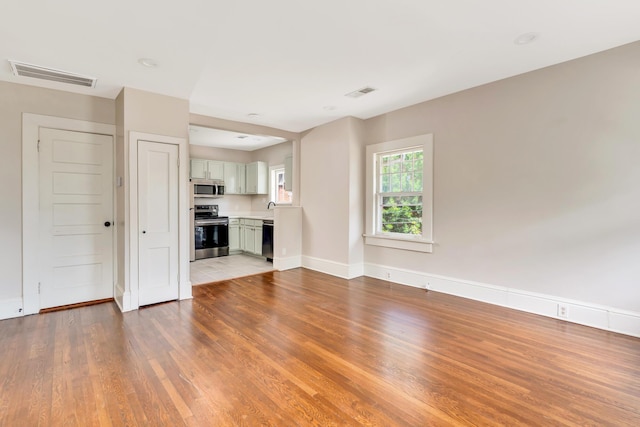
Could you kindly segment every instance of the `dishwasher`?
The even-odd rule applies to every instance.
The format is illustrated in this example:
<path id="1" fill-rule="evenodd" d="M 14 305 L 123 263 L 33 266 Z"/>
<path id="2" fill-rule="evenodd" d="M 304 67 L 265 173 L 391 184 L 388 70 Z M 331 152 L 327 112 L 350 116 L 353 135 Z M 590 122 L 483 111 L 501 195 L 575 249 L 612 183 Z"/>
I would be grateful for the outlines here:
<path id="1" fill-rule="evenodd" d="M 274 249 L 273 242 L 274 220 L 263 220 L 262 235 L 262 256 L 266 257 L 267 261 L 273 262 L 273 255 Z"/>

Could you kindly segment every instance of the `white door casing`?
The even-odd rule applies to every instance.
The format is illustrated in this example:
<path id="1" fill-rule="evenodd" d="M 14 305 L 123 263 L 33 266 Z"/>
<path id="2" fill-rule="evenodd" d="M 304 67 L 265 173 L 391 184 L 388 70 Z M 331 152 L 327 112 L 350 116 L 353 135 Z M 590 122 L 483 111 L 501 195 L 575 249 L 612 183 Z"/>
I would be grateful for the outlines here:
<path id="1" fill-rule="evenodd" d="M 179 182 L 178 167 L 178 145 L 138 140 L 138 214 L 139 254 L 138 258 L 139 290 L 139 306 L 179 299 L 179 249 L 178 186 Z"/>
<path id="2" fill-rule="evenodd" d="M 22 298 L 23 308 L 20 312 L 25 315 L 38 313 L 40 309 L 39 280 L 40 271 L 39 264 L 40 225 L 39 198 L 39 161 L 38 144 L 40 129 L 45 128 L 60 129 L 105 135 L 115 140 L 115 125 L 27 113 L 23 113 L 22 118 L 22 286 L 23 294 Z M 115 274 L 116 266 L 115 255 L 113 255 L 113 263 L 112 274 Z M 116 214 L 113 210 L 111 218 Z M 110 155 L 113 159 L 114 152 Z"/>
<path id="3" fill-rule="evenodd" d="M 113 142 L 111 136 L 55 129 L 41 128 L 39 138 L 39 203 L 40 207 L 39 260 L 40 309 L 113 297 L 113 191 Z"/>
<path id="4" fill-rule="evenodd" d="M 125 198 L 122 208 L 125 216 L 116 222 L 114 233 L 119 226 L 124 228 L 123 247 L 124 264 L 118 267 L 124 270 L 123 283 L 114 283 L 114 296 L 122 312 L 138 309 L 138 279 L 137 168 L 137 140 L 148 140 L 173 144 L 179 147 L 180 158 L 185 160 L 181 162 L 179 174 L 179 229 L 180 275 L 179 296 L 180 300 L 192 298 L 191 283 L 189 279 L 189 258 L 190 236 L 193 230 L 189 226 L 189 196 L 188 192 L 189 176 L 189 146 L 186 138 L 130 131 L 125 138 L 125 177 L 120 177 L 125 193 Z M 36 314 L 40 309 L 40 300 L 38 292 L 39 196 L 38 163 L 38 155 L 37 146 L 40 127 L 70 130 L 107 135 L 116 140 L 116 125 L 27 113 L 23 113 L 22 118 L 22 287 L 23 291 L 22 306 L 16 309 L 18 315 Z M 114 278 L 118 262 L 114 247 Z"/>

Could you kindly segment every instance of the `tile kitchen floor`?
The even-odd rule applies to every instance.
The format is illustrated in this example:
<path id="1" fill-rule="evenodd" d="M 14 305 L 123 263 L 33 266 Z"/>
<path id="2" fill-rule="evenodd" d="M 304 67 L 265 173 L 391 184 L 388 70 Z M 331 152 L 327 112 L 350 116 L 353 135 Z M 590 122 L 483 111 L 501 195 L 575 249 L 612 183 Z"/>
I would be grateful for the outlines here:
<path id="1" fill-rule="evenodd" d="M 249 275 L 265 272 L 273 270 L 273 264 L 262 258 L 239 254 L 234 255 L 197 260 L 190 263 L 191 270 L 190 275 L 192 285 L 197 285 Z"/>

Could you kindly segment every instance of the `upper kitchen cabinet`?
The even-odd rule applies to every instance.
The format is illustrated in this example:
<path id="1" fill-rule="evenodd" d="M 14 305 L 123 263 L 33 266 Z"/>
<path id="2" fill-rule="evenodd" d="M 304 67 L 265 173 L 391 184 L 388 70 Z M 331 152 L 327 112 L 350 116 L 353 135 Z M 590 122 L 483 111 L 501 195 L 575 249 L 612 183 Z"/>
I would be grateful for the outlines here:
<path id="1" fill-rule="evenodd" d="M 224 171 L 225 193 L 228 194 L 245 194 L 246 190 L 245 181 L 245 163 L 224 162 Z"/>
<path id="2" fill-rule="evenodd" d="M 268 168 L 266 162 L 257 161 L 246 165 L 246 194 L 268 194 Z"/>
<path id="3" fill-rule="evenodd" d="M 191 171 L 190 176 L 193 179 L 222 180 L 224 179 L 224 162 L 212 160 L 200 159 L 191 159 L 190 162 Z"/>

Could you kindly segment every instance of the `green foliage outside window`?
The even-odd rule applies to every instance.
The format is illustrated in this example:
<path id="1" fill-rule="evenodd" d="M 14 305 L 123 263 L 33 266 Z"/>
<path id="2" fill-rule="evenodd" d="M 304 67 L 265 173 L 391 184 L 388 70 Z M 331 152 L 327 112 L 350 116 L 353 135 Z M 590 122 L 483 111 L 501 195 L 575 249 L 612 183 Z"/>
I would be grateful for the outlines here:
<path id="1" fill-rule="evenodd" d="M 404 197 L 401 196 L 397 197 L 382 197 L 382 232 L 410 234 L 416 234 L 418 235 L 422 233 L 422 196 L 414 196 Z"/>
<path id="2" fill-rule="evenodd" d="M 423 179 L 423 150 L 411 150 L 409 151 L 392 153 L 379 156 L 379 181 L 378 186 L 381 211 L 381 231 L 389 233 L 414 234 L 418 235 L 422 233 L 422 201 Z"/>

